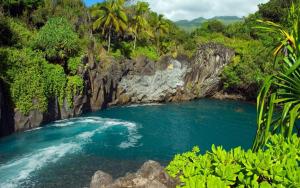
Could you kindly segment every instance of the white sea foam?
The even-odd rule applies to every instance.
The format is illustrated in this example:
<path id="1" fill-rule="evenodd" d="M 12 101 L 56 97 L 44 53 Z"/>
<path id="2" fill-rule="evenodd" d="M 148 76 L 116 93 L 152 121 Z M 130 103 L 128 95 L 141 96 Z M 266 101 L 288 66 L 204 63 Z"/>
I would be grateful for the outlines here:
<path id="1" fill-rule="evenodd" d="M 127 122 L 127 123 L 123 125 L 126 126 L 128 130 L 128 138 L 127 140 L 120 143 L 119 148 L 125 149 L 128 148 L 132 147 L 136 147 L 138 146 L 137 144 L 140 138 L 141 140 L 142 136 L 139 134 L 138 133 L 138 128 L 136 124 L 129 122 Z"/>
<path id="2" fill-rule="evenodd" d="M 27 130 L 24 132 L 30 132 L 44 128 L 42 127 L 36 127 L 38 128 L 29 129 L 31 130 Z"/>
<path id="3" fill-rule="evenodd" d="M 124 107 L 131 108 L 145 106 L 160 106 L 165 104 L 159 103 L 146 103 L 144 104 L 133 104 L 128 106 L 124 106 Z"/>
<path id="4" fill-rule="evenodd" d="M 5 174 L 1 175 L 5 177 L 0 183 L 0 187 L 10 188 L 19 187 L 19 183 L 28 178 L 31 173 L 41 168 L 46 164 L 50 163 L 54 163 L 68 153 L 74 152 L 80 149 L 80 145 L 73 143 L 64 143 L 57 146 L 53 146 L 41 149 L 31 154 L 22 157 L 22 158 L 12 161 L 7 164 L 0 166 L 0 172 L 4 172 Z"/>
<path id="5" fill-rule="evenodd" d="M 96 117 L 80 117 L 78 118 L 74 118 L 70 120 L 73 122 L 63 122 L 63 126 L 66 126 L 76 124 L 81 124 L 85 123 L 95 125 L 100 125 L 101 127 L 97 129 L 92 132 L 84 132 L 77 136 L 79 138 L 89 139 L 97 133 L 102 131 L 110 127 L 117 126 L 122 126 L 127 128 L 128 132 L 128 139 L 120 143 L 118 147 L 124 149 L 132 147 L 137 147 L 138 145 L 137 146 L 138 141 L 143 137 L 138 133 L 138 128 L 139 128 L 137 124 L 133 122 L 126 121 L 115 119 Z M 142 104 L 145 105 L 163 105 L 158 103 L 157 103 L 154 103 L 150 104 Z M 133 105 L 130 107 L 134 107 Z"/>
<path id="6" fill-rule="evenodd" d="M 138 134 L 138 130 L 139 126 L 135 123 L 116 119 L 103 118 L 99 117 L 80 117 L 67 120 L 63 120 L 57 121 L 50 126 L 57 127 L 62 127 L 78 125 L 79 126 L 82 124 L 89 124 L 95 126 L 99 126 L 95 129 L 90 131 L 82 132 L 70 140 L 66 143 L 62 143 L 57 145 L 41 149 L 38 150 L 26 155 L 21 156 L 21 157 L 8 162 L 0 166 L 0 187 L 11 188 L 19 187 L 20 183 L 28 180 L 33 172 L 40 169 L 45 166 L 49 164 L 54 163 L 68 154 L 74 153 L 80 151 L 83 145 L 89 143 L 94 135 L 104 132 L 108 128 L 116 126 L 125 127 L 128 131 L 128 136 L 127 140 L 123 141 L 118 147 L 124 149 L 132 147 L 137 147 L 138 141 L 142 136 Z"/>
<path id="7" fill-rule="evenodd" d="M 119 148 L 125 149 L 128 148 L 133 147 L 137 147 L 138 145 L 137 144 L 139 140 L 142 136 L 138 134 L 138 128 L 139 128 L 137 124 L 133 122 L 125 121 L 117 119 L 104 118 L 98 117 L 80 117 L 78 118 L 74 118 L 70 120 L 72 122 L 67 122 L 63 121 L 61 125 L 53 125 L 56 126 L 69 126 L 75 124 L 79 125 L 80 124 L 85 124 L 98 125 L 101 127 L 91 132 L 84 132 L 77 136 L 79 138 L 89 139 L 97 133 L 102 131 L 110 127 L 117 126 L 122 126 L 127 128 L 128 132 L 128 136 L 127 140 L 126 140 L 121 143 L 120 142 Z M 146 105 L 162 105 L 157 103 L 153 103 L 151 104 L 143 104 Z"/>

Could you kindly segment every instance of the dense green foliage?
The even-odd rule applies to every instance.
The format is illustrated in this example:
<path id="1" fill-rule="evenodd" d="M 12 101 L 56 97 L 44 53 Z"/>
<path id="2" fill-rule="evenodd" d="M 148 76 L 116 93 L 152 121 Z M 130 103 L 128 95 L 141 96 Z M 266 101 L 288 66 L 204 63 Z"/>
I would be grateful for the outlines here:
<path id="1" fill-rule="evenodd" d="M 255 150 L 263 146 L 268 140 L 271 134 L 279 132 L 285 137 L 290 138 L 295 130 L 296 123 L 300 117 L 300 100 L 299 96 L 300 88 L 300 37 L 299 33 L 300 15 L 300 0 L 294 5 L 292 5 L 289 14 L 289 23 L 292 23 L 292 29 L 290 30 L 272 22 L 263 22 L 266 26 L 260 27 L 261 29 L 282 34 L 282 40 L 280 45 L 276 49 L 274 53 L 281 64 L 281 69 L 268 77 L 266 79 L 257 99 L 257 107 L 258 113 L 257 118 L 258 128 L 256 137 L 253 148 Z"/>
<path id="2" fill-rule="evenodd" d="M 85 30 L 78 27 L 74 18 L 81 16 L 83 12 L 77 11 L 84 6 L 81 1 L 77 1 L 61 0 L 54 4 L 48 0 L 43 1 L 6 1 L 0 5 L 4 10 L 4 14 L 0 14 L 0 23 L 1 27 L 0 32 L 0 76 L 8 85 L 15 108 L 26 114 L 33 110 L 38 110 L 42 112 L 47 112 L 49 100 L 57 98 L 61 106 L 65 98 L 70 107 L 73 102 L 73 97 L 81 92 L 83 88 L 83 83 L 81 75 L 77 75 L 77 69 L 82 66 L 82 59 L 79 54 L 84 53 L 85 47 L 80 45 L 85 43 L 85 36 L 81 32 Z M 37 19 L 37 12 L 43 13 L 46 22 L 35 22 L 33 18 Z M 56 13 L 46 11 L 46 7 L 58 8 Z M 69 7 L 74 8 L 67 13 Z M 59 13 L 64 16 L 58 17 Z M 83 23 L 83 28 L 87 25 Z M 19 10 L 15 10 L 16 6 Z"/>
<path id="3" fill-rule="evenodd" d="M 33 48 L 41 50 L 45 52 L 47 58 L 51 61 L 59 61 L 63 60 L 67 57 L 73 56 L 77 54 L 80 48 L 78 45 L 79 39 L 78 35 L 74 32 L 72 27 L 66 19 L 62 18 L 52 18 L 40 29 L 33 43 Z"/>
<path id="4" fill-rule="evenodd" d="M 4 68 L 4 77 L 6 81 L 10 83 L 10 88 L 12 96 L 13 101 L 15 102 L 16 108 L 20 110 L 26 114 L 27 113 L 32 110 L 39 110 L 43 112 L 47 110 L 48 100 L 50 97 L 57 96 L 61 96 L 63 93 L 66 80 L 63 68 L 61 66 L 49 64 L 44 58 L 42 53 L 38 53 L 31 50 L 31 49 L 26 48 L 21 50 L 17 49 L 2 49 L 0 54 L 4 54 L 1 64 Z"/>
<path id="5" fill-rule="evenodd" d="M 70 107 L 72 107 L 73 101 L 73 96 L 74 98 L 76 94 L 81 94 L 81 93 L 83 89 L 83 80 L 80 76 L 76 75 L 74 76 L 68 76 L 67 79 L 66 93 L 67 103 Z"/>
<path id="6" fill-rule="evenodd" d="M 194 147 L 193 151 L 177 155 L 166 168 L 167 172 L 173 177 L 179 177 L 181 183 L 181 187 L 197 188 L 206 187 L 211 188 L 218 187 L 222 188 L 229 187 L 262 187 L 266 188 L 277 187 L 300 187 L 300 140 L 295 134 L 290 140 L 286 140 L 281 136 L 275 134 L 270 140 L 264 150 L 259 150 L 255 153 L 250 150 L 246 151 L 242 150 L 240 147 L 227 151 L 220 147 L 212 146 L 212 150 L 203 155 L 199 153 L 199 147 Z"/>

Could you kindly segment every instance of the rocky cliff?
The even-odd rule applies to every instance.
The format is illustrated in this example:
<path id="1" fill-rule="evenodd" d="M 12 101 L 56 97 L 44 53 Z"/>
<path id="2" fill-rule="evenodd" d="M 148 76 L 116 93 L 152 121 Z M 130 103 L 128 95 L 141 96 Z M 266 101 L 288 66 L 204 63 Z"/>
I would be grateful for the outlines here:
<path id="1" fill-rule="evenodd" d="M 20 131 L 33 128 L 42 125 L 40 124 L 60 119 L 64 119 L 76 116 L 89 111 L 94 111 L 105 108 L 111 105 L 121 105 L 131 103 L 140 103 L 163 102 L 190 100 L 203 97 L 212 96 L 218 91 L 220 83 L 220 75 L 224 66 L 229 63 L 234 55 L 233 51 L 221 45 L 210 43 L 199 47 L 194 57 L 190 59 L 183 56 L 176 59 L 169 57 L 163 57 L 159 62 L 154 62 L 142 57 L 135 60 L 118 60 L 110 59 L 105 62 L 98 62 L 94 60 L 93 55 L 86 57 L 83 62 L 85 64 L 84 69 L 78 70 L 77 74 L 82 76 L 85 80 L 83 92 L 77 94 L 74 98 L 72 108 L 68 107 L 66 102 L 60 105 L 57 98 L 51 99 L 48 106 L 48 110 L 45 114 L 38 111 L 32 111 L 26 116 L 18 111 L 11 112 L 5 108 L 5 103 L 6 99 L 3 100 L 3 93 L 0 89 L 1 112 L 0 110 L 0 127 L 6 126 L 9 120 L 4 117 L 14 117 L 13 131 Z"/>
<path id="2" fill-rule="evenodd" d="M 218 91 L 220 83 L 220 74 L 222 73 L 223 67 L 229 63 L 235 52 L 221 45 L 210 43 L 199 47 L 194 57 L 190 60 L 186 58 L 173 59 L 169 57 L 164 57 L 158 62 L 154 62 L 142 60 L 138 60 L 133 68 L 127 75 L 123 77 L 118 87 L 118 92 L 119 96 L 116 102 L 117 104 L 136 103 L 164 102 L 190 100 L 214 95 Z"/>

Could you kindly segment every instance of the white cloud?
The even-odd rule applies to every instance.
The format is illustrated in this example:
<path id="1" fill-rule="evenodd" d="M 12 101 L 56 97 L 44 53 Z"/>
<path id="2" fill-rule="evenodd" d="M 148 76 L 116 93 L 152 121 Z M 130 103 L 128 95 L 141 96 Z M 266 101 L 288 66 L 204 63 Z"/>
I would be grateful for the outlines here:
<path id="1" fill-rule="evenodd" d="M 258 9 L 257 5 L 261 3 L 265 3 L 269 0 L 143 0 L 149 3 L 152 10 L 159 13 L 164 15 L 168 18 L 175 21 L 185 19 L 190 20 L 195 18 L 200 17 L 210 18 L 216 16 L 237 16 L 241 17 L 246 16 L 250 13 L 254 13 Z"/>

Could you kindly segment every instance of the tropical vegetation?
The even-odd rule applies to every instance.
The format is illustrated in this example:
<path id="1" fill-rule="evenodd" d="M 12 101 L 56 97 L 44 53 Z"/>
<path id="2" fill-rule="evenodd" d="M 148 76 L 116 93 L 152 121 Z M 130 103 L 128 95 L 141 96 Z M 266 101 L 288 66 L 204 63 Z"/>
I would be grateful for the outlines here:
<path id="1" fill-rule="evenodd" d="M 0 4 L 0 79 L 8 86 L 12 102 L 15 109 L 27 114 L 34 109 L 46 113 L 49 101 L 56 100 L 61 105 L 67 103 L 69 108 L 73 106 L 75 96 L 80 94 L 84 89 L 84 76 L 80 70 L 87 69 L 85 58 L 92 53 L 98 62 L 105 62 L 109 59 L 133 59 L 143 56 L 153 61 L 157 61 L 163 56 L 171 56 L 176 57 L 182 55 L 192 57 L 199 45 L 211 42 L 219 43 L 234 50 L 235 55 L 230 64 L 224 68 L 222 75 L 222 92 L 240 94 L 251 100 L 257 99 L 257 121 L 258 127 L 252 150 L 245 151 L 239 147 L 226 152 L 222 147 L 212 147 L 212 151 L 199 155 L 199 148 L 195 147 L 192 152 L 176 155 L 174 159 L 166 169 L 172 177 L 178 177 L 182 187 L 253 187 L 300 187 L 299 153 L 300 141 L 296 134 L 300 111 L 299 93 L 300 89 L 300 41 L 299 37 L 300 9 L 300 0 L 272 0 L 259 6 L 259 10 L 237 22 L 226 24 L 217 19 L 206 20 L 191 32 L 184 31 L 173 22 L 152 11 L 147 3 L 121 0 L 108 0 L 87 8 L 81 0 L 42 0 L 18 1 L 2 0 Z M 273 51 L 275 56 L 271 55 Z M 112 63 L 117 61 L 108 61 Z"/>
<path id="2" fill-rule="evenodd" d="M 221 188 L 230 187 L 237 187 L 242 188 L 251 187 L 255 188 L 288 187 L 300 187 L 300 176 L 299 178 L 300 168 L 299 164 L 300 160 L 300 139 L 295 134 L 289 140 L 280 135 L 274 135 L 269 140 L 264 149 L 259 149 L 256 153 L 251 150 L 245 151 L 240 147 L 235 148 L 227 151 L 221 147 L 212 146 L 211 150 L 201 154 L 198 147 L 194 147 L 192 151 L 176 155 L 174 158 L 166 168 L 167 172 L 174 178 L 179 178 L 181 185 L 177 187 L 201 188 L 204 187 L 212 188 L 217 187 Z"/>
<path id="3" fill-rule="evenodd" d="M 300 88 L 300 45 L 299 31 L 300 15 L 300 3 L 292 4 L 289 13 L 289 21 L 291 25 L 287 30 L 282 26 L 273 22 L 267 21 L 260 21 L 267 26 L 259 27 L 262 29 L 267 31 L 281 34 L 282 39 L 274 54 L 281 64 L 281 69 L 273 74 L 267 77 L 257 99 L 257 107 L 258 113 L 257 117 L 258 129 L 253 149 L 256 150 L 261 147 L 263 147 L 273 133 L 280 133 L 285 137 L 290 138 L 295 130 L 297 121 L 300 116 L 300 100 L 299 96 Z"/>

